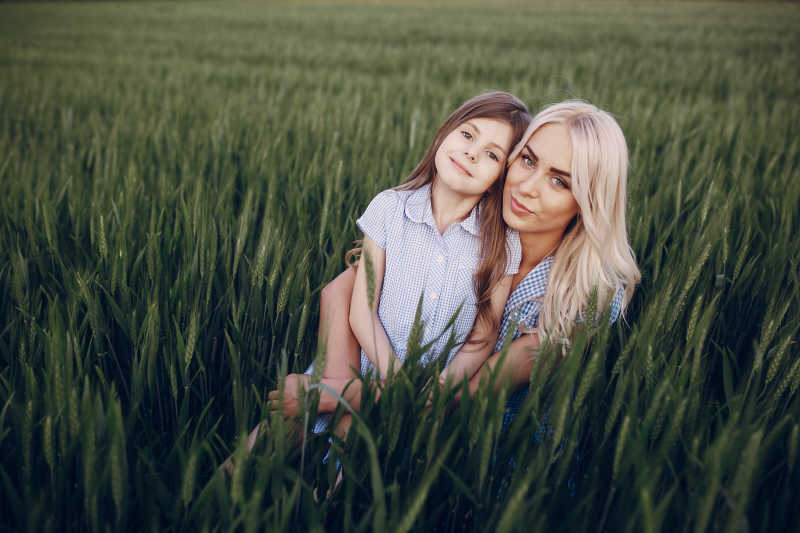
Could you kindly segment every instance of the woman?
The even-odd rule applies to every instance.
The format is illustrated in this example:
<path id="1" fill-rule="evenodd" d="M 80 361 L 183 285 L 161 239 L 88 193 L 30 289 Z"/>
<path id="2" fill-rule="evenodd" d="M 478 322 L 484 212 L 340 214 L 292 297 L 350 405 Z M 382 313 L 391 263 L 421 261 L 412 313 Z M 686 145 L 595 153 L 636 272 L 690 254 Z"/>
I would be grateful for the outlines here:
<path id="1" fill-rule="evenodd" d="M 510 156 L 503 197 L 503 216 L 509 227 L 519 232 L 522 249 L 522 260 L 503 314 L 499 339 L 495 350 L 499 350 L 511 324 L 518 322 L 496 386 L 507 384 L 517 391 L 508 404 L 512 412 L 524 396 L 533 362 L 540 340 L 568 344 L 576 322 L 585 320 L 593 291 L 597 291 L 597 310 L 611 306 L 611 321 L 625 310 L 640 276 L 628 239 L 625 222 L 626 180 L 628 156 L 624 137 L 616 121 L 607 113 L 583 101 L 567 101 L 547 107 L 537 114 Z M 354 278 L 353 269 L 348 269 L 323 289 L 321 300 L 320 333 L 329 353 L 333 350 L 360 350 L 347 321 Z M 308 385 L 309 375 L 291 374 L 285 379 L 283 396 L 276 390 L 269 393 L 270 409 L 288 417 L 299 415 L 299 390 Z M 361 384 L 356 380 L 347 389 L 352 376 L 324 378 L 324 384 L 340 393 L 346 388 L 345 400 L 357 407 Z M 470 389 L 474 390 L 484 376 L 497 365 L 500 355 L 496 351 L 470 381 Z M 338 404 L 335 396 L 322 392 L 319 405 L 319 412 L 332 412 Z M 257 427 L 249 439 L 254 442 L 258 431 Z"/>

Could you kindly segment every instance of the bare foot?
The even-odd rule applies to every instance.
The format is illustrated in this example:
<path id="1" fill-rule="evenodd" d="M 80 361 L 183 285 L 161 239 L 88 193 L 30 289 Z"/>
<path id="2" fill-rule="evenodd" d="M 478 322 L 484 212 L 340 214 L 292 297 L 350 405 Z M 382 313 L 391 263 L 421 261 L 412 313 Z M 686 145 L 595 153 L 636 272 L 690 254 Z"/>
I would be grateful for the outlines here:
<path id="1" fill-rule="evenodd" d="M 333 486 L 329 488 L 326 492 L 325 498 L 322 500 L 323 502 L 329 500 L 339 487 L 341 485 L 343 478 L 343 473 L 340 467 Z M 313 498 L 316 504 L 321 503 L 318 496 L 318 489 L 316 486 L 313 490 Z"/>

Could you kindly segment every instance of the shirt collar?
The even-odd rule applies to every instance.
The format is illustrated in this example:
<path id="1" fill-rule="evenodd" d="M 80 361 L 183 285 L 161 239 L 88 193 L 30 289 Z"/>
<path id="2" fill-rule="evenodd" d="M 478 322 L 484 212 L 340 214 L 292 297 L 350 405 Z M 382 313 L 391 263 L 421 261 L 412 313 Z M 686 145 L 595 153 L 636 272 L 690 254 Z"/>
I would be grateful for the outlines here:
<path id="1" fill-rule="evenodd" d="M 431 184 L 430 182 L 410 193 L 405 206 L 405 214 L 411 220 L 417 223 L 426 223 L 436 229 L 436 224 L 432 214 L 431 195 Z M 458 223 L 464 230 L 475 236 L 479 236 L 479 205 L 476 205 L 470 212 L 466 218 Z"/>
<path id="2" fill-rule="evenodd" d="M 407 199 L 405 207 L 405 214 L 411 220 L 417 223 L 429 223 L 435 227 L 432 213 L 432 209 L 430 197 L 431 186 L 430 182 L 411 192 Z"/>
<path id="3" fill-rule="evenodd" d="M 479 226 L 478 221 L 479 219 L 480 201 L 471 211 L 468 217 L 463 220 L 459 223 L 465 230 L 475 236 L 479 236 Z"/>

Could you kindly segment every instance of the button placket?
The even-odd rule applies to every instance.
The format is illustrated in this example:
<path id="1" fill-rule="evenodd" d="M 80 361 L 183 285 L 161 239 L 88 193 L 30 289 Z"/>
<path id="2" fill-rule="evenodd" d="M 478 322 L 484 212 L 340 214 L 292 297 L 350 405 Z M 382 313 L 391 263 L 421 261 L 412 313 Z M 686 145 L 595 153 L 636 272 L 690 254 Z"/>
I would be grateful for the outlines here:
<path id="1" fill-rule="evenodd" d="M 433 251 L 434 261 L 431 262 L 430 274 L 425 289 L 425 298 L 428 304 L 429 312 L 427 316 L 425 333 L 427 342 L 431 340 L 431 336 L 438 333 L 440 304 L 442 288 L 447 272 L 447 259 L 446 238 L 441 238 L 437 240 L 437 246 Z"/>

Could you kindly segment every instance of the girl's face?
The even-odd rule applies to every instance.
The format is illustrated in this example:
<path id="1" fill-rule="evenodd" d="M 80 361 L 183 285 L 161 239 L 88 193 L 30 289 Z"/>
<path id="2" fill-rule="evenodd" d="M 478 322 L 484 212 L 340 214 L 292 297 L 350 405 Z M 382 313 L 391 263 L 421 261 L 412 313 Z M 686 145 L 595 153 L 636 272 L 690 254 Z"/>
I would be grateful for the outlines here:
<path id="1" fill-rule="evenodd" d="M 499 177 L 505 166 L 513 135 L 511 125 L 501 120 L 486 118 L 472 118 L 459 125 L 444 138 L 435 155 L 436 176 L 433 178 L 437 185 L 445 187 L 451 192 L 463 197 L 480 197 L 495 181 Z"/>
<path id="2" fill-rule="evenodd" d="M 508 226 L 524 234 L 536 234 L 544 238 L 549 237 L 559 240 L 570 222 L 578 213 L 578 206 L 571 190 L 572 182 L 570 174 L 572 157 L 572 147 L 567 129 L 562 123 L 545 124 L 532 135 L 519 155 L 509 166 L 503 196 L 503 216 Z"/>

